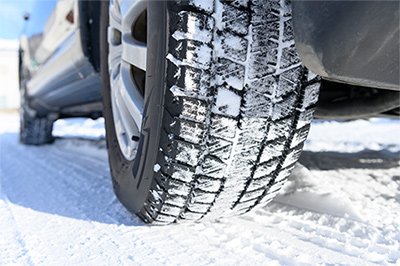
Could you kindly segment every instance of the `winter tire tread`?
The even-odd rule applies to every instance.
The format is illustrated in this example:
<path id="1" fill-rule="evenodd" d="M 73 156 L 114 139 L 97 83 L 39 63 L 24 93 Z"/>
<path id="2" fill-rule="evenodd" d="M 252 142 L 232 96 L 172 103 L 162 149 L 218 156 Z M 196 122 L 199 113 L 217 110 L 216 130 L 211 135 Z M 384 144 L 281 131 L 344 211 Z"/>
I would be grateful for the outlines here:
<path id="1" fill-rule="evenodd" d="M 308 132 L 318 94 L 319 81 L 302 66 L 295 50 L 291 27 L 290 6 L 288 1 L 234 0 L 176 1 L 169 5 L 170 21 L 170 34 L 167 61 L 167 86 L 163 132 L 157 164 L 161 168 L 155 173 L 148 197 L 138 215 L 148 223 L 161 224 L 191 220 L 210 219 L 241 214 L 269 202 L 281 187 L 297 160 Z M 265 165 L 270 168 L 265 175 L 258 176 Z M 221 97 L 229 97 L 233 103 L 225 103 Z M 267 150 L 279 149 L 279 154 L 272 153 Z M 197 30 L 198 37 L 187 30 Z"/>

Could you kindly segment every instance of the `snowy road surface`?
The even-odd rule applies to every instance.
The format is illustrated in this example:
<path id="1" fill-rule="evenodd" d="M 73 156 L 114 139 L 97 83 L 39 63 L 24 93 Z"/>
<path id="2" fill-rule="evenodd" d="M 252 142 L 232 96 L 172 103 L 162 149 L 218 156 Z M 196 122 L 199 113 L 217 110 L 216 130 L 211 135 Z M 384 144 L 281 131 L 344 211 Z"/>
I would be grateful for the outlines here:
<path id="1" fill-rule="evenodd" d="M 105 146 L 103 123 L 102 119 L 95 121 L 82 119 L 62 120 L 57 122 L 54 133 L 59 136 L 54 144 L 37 147 L 22 146 L 18 141 L 18 115 L 0 113 L 0 264 L 37 265 L 133 265 L 189 264 L 246 265 L 348 264 L 352 265 L 387 264 L 400 264 L 400 176 L 399 155 L 400 147 L 400 122 L 383 119 L 345 123 L 325 122 L 314 123 L 299 165 L 278 197 L 267 207 L 240 217 L 196 224 L 180 224 L 162 227 L 147 226 L 124 209 L 115 197 L 112 190 Z"/>

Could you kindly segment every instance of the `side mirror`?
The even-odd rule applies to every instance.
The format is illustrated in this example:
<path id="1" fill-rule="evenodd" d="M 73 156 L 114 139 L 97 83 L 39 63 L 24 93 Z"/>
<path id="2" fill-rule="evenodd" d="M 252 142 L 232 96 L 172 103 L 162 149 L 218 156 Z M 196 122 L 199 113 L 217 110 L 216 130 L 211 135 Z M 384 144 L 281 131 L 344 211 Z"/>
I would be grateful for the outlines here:
<path id="1" fill-rule="evenodd" d="M 29 20 L 30 16 L 30 14 L 29 13 L 25 13 L 23 16 L 23 18 L 25 21 Z"/>

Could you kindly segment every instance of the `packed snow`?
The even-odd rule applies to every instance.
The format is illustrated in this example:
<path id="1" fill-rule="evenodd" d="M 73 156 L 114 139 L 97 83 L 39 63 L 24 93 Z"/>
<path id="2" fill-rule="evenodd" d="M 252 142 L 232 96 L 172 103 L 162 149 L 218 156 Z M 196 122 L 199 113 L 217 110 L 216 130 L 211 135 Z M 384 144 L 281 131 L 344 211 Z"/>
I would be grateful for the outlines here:
<path id="1" fill-rule="evenodd" d="M 80 118 L 60 120 L 55 123 L 54 133 L 57 137 L 53 144 L 41 146 L 23 146 L 18 141 L 19 118 L 17 114 L 1 113 L 0 122 L 0 265 L 56 265 L 60 264 L 81 265 L 163 265 L 206 265 L 312 265 L 316 264 L 375 265 L 400 264 L 400 137 L 400 124 L 398 120 L 380 119 L 360 120 L 349 122 L 317 121 L 312 124 L 311 132 L 300 161 L 278 197 L 267 206 L 240 217 L 226 218 L 215 221 L 165 226 L 148 226 L 135 216 L 125 210 L 113 194 L 108 164 L 103 119 L 93 120 Z"/>

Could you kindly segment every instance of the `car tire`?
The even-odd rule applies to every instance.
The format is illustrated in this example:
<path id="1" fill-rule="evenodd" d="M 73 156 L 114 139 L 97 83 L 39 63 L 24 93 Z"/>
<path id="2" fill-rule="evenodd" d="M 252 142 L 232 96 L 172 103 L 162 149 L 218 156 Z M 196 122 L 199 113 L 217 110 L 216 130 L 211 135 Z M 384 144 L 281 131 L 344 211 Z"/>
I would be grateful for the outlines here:
<path id="1" fill-rule="evenodd" d="M 22 59 L 20 54 L 19 63 L 20 61 L 19 73 L 20 95 L 21 100 L 20 103 L 20 142 L 24 144 L 31 145 L 40 145 L 49 143 L 53 142 L 52 130 L 55 119 L 50 115 L 39 117 L 36 111 L 29 107 L 29 103 L 27 99 L 25 85 L 24 72 L 22 68 Z"/>
<path id="2" fill-rule="evenodd" d="M 52 134 L 54 120 L 47 117 L 36 117 L 34 110 L 30 109 L 27 104 L 23 104 L 20 108 L 20 140 L 23 144 L 32 145 L 40 145 L 50 143 L 54 141 Z"/>
<path id="3" fill-rule="evenodd" d="M 128 32 L 115 32 L 115 8 L 121 8 L 121 25 L 124 19 L 123 14 L 140 14 L 124 6 L 118 6 L 119 1 L 115 0 L 109 4 L 103 1 L 101 15 L 101 68 L 103 87 L 104 111 L 111 174 L 116 195 L 127 209 L 138 214 L 146 223 L 165 224 L 176 222 L 213 219 L 245 213 L 270 202 L 282 186 L 297 162 L 308 133 L 319 91 L 319 78 L 303 67 L 295 49 L 291 23 L 291 10 L 289 1 L 203 0 L 147 2 L 147 30 L 146 57 L 138 56 L 147 59 L 145 74 L 145 84 L 140 101 L 132 100 L 141 113 L 141 124 L 136 126 L 139 135 L 124 137 L 125 141 L 131 137 L 137 144 L 134 148 L 134 156 L 123 150 L 129 146 L 117 134 L 123 135 L 132 129 L 121 130 L 121 124 L 129 124 L 129 118 L 122 118 L 132 107 L 120 103 L 133 95 L 139 95 L 139 89 L 135 88 L 134 93 L 127 85 L 139 87 L 133 71 L 124 77 L 136 80 L 116 83 L 115 79 L 123 67 L 117 67 L 115 49 L 119 44 L 121 66 L 133 58 L 124 53 L 130 50 L 124 46 L 133 35 L 134 25 L 124 25 Z M 138 120 L 136 114 L 131 114 L 131 122 Z M 125 18 L 131 21 L 139 21 L 135 18 Z"/>

